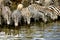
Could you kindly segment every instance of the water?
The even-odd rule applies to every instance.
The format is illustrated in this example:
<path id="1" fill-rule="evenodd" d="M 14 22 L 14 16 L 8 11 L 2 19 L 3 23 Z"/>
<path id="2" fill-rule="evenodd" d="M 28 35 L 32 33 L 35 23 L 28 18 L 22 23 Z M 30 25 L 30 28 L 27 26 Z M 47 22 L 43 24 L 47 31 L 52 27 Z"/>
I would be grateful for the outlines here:
<path id="1" fill-rule="evenodd" d="M 9 26 L 4 27 L 0 27 L 0 40 L 60 40 L 60 21 L 56 21 L 56 22 L 47 23 L 47 24 L 41 22 L 33 23 L 30 25 L 25 25 L 17 27 L 12 27 L 14 26 L 8 27 Z"/>

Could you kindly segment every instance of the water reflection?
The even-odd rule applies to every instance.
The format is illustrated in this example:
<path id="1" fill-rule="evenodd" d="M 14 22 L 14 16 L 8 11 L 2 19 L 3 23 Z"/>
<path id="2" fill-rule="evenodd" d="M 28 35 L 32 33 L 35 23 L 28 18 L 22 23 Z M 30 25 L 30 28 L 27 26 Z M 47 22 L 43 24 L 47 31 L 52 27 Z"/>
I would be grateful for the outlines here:
<path id="1" fill-rule="evenodd" d="M 54 22 L 45 24 L 41 22 L 42 23 L 34 23 L 29 26 L 24 26 L 26 25 L 22 26 L 21 26 L 17 28 L 17 27 L 13 29 L 14 28 L 6 27 L 2 27 L 4 28 L 0 27 L 0 40 L 60 40 L 60 22 Z"/>

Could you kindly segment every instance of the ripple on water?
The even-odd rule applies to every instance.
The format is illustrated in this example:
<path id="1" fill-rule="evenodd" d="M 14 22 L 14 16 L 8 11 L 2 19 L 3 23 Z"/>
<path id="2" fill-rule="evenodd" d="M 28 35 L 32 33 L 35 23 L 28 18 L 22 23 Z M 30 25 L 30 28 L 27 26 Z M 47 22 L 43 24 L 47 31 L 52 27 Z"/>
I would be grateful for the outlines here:
<path id="1" fill-rule="evenodd" d="M 58 23 L 57 22 L 55 23 L 47 23 L 49 24 L 39 23 L 41 24 L 36 23 L 29 26 L 24 25 L 26 26 L 20 26 L 20 28 L 16 29 L 18 28 L 13 29 L 9 28 L 0 28 L 0 40 L 6 40 L 4 39 L 9 40 L 60 40 L 60 27 Z"/>

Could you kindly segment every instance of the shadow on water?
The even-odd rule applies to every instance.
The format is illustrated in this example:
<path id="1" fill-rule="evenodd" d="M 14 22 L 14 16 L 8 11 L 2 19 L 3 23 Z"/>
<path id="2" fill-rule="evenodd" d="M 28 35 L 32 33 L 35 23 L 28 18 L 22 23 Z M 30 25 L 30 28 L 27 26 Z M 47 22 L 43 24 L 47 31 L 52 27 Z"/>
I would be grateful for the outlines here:
<path id="1" fill-rule="evenodd" d="M 60 40 L 60 21 L 58 21 L 54 22 L 46 23 L 46 24 L 42 22 L 33 22 L 29 25 L 21 25 L 17 27 L 11 26 L 5 26 L 7 25 L 0 26 L 0 39 L 2 40 L 6 40 L 4 39 L 8 40 L 6 39 L 13 40 Z"/>

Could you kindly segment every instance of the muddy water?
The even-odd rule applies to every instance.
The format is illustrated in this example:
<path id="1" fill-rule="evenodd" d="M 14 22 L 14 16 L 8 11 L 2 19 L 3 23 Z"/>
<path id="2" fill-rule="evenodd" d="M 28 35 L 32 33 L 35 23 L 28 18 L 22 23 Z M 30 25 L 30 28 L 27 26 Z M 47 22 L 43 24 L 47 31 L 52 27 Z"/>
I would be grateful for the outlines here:
<path id="1" fill-rule="evenodd" d="M 0 40 L 60 40 L 60 21 L 53 22 L 45 24 L 41 22 L 38 22 L 38 23 L 33 23 L 31 25 L 24 25 L 24 26 L 14 27 L 12 26 L 11 27 L 9 26 L 9 27 L 6 26 L 6 27 L 0 27 Z M 12 27 L 12 28 L 11 28 Z"/>

